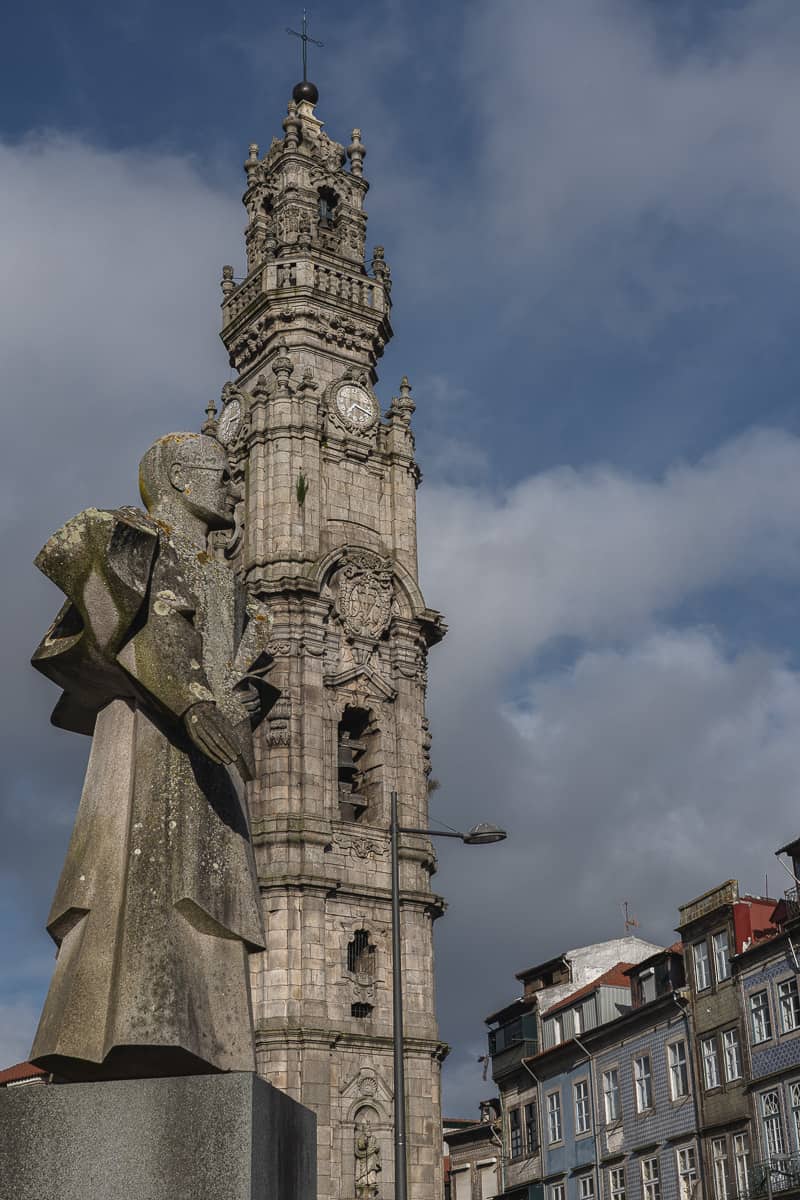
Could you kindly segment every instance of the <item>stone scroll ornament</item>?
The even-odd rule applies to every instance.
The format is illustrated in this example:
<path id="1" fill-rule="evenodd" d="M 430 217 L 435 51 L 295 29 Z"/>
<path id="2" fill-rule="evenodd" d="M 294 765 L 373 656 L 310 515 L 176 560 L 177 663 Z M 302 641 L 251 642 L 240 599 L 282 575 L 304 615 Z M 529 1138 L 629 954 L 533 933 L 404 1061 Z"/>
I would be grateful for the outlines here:
<path id="1" fill-rule="evenodd" d="M 388 627 L 391 614 L 393 597 L 392 560 L 367 551 L 349 554 L 339 575 L 336 607 L 346 631 L 354 635 L 378 640 Z"/>
<path id="2" fill-rule="evenodd" d="M 30 1058 L 59 1077 L 74 1081 L 255 1069 L 247 955 L 265 947 L 249 828 L 244 782 L 253 776 L 252 730 L 279 695 L 267 680 L 269 620 L 256 604 L 246 605 L 233 571 L 206 552 L 209 532 L 231 527 L 233 506 L 226 453 L 215 438 L 192 433 L 167 435 L 150 448 L 140 465 L 140 488 L 147 509 L 85 510 L 52 536 L 35 562 L 68 598 L 33 657 L 33 665 L 64 690 L 51 718 L 58 727 L 93 736 L 92 747 L 72 839 L 47 924 L 59 953 Z"/>

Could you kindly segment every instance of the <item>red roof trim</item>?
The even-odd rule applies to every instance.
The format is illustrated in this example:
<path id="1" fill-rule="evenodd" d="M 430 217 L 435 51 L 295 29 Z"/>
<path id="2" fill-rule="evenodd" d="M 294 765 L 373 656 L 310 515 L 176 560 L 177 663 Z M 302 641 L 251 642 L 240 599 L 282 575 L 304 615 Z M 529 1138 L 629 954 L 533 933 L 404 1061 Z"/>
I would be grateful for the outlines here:
<path id="1" fill-rule="evenodd" d="M 0 1086 L 5 1086 L 9 1084 L 47 1076 L 48 1072 L 28 1062 L 24 1062 L 8 1068 L 0 1072 Z"/>

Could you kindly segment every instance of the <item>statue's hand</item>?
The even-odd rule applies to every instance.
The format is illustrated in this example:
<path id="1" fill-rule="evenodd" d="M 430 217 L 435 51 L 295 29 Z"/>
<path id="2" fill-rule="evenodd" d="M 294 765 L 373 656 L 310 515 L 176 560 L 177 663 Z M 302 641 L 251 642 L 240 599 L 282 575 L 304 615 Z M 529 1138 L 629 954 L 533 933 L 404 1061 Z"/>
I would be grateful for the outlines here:
<path id="1" fill-rule="evenodd" d="M 239 757 L 241 752 L 237 744 L 228 720 L 213 701 L 200 701 L 192 706 L 184 715 L 184 725 L 191 742 L 210 760 L 219 764 L 231 764 Z"/>

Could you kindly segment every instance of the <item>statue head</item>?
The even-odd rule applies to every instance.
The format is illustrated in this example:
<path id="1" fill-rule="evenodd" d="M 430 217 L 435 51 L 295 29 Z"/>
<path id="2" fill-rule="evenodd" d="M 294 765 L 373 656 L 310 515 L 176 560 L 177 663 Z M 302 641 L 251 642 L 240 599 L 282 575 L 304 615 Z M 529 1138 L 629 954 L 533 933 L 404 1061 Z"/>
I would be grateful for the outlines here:
<path id="1" fill-rule="evenodd" d="M 172 433 L 159 438 L 142 457 L 139 469 L 140 494 L 150 514 L 164 519 L 178 526 L 201 523 L 208 530 L 226 528 L 233 526 L 234 498 L 231 489 L 227 455 L 221 444 L 213 438 L 197 433 Z"/>

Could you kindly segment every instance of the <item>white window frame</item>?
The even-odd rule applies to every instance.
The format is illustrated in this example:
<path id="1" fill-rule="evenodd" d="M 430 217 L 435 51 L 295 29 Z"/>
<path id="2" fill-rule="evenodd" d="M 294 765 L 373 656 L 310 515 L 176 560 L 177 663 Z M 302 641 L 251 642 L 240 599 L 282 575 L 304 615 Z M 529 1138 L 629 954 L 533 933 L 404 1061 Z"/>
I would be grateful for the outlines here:
<path id="1" fill-rule="evenodd" d="M 549 1200 L 565 1200 L 565 1185 L 563 1182 L 549 1184 L 548 1193 Z"/>
<path id="2" fill-rule="evenodd" d="M 563 1125 L 560 1089 L 546 1094 L 547 1120 L 547 1131 L 548 1145 L 557 1145 L 563 1140 Z M 552 1136 L 555 1128 L 556 1136 Z"/>
<path id="3" fill-rule="evenodd" d="M 711 971 L 707 941 L 704 939 L 692 945 L 693 969 L 695 991 L 700 992 L 708 989 L 711 985 Z"/>
<path id="4" fill-rule="evenodd" d="M 673 1103 L 687 1098 L 690 1091 L 687 1042 L 682 1039 L 667 1044 L 667 1060 L 669 1079 L 670 1095 Z M 676 1080 L 679 1086 L 676 1087 Z"/>
<path id="5" fill-rule="evenodd" d="M 779 981 L 777 985 L 778 1003 L 781 1031 L 785 1033 L 792 1032 L 800 1028 L 800 996 L 798 992 L 797 976 Z M 786 1004 L 787 997 L 790 1002 Z M 790 1018 L 787 1022 L 787 1014 Z"/>
<path id="6" fill-rule="evenodd" d="M 573 1086 L 573 1097 L 576 1137 L 592 1133 L 591 1108 L 590 1095 L 588 1079 L 584 1078 L 576 1081 Z"/>
<path id="7" fill-rule="evenodd" d="M 467 1196 L 471 1196 L 472 1186 L 472 1165 L 468 1163 L 450 1169 L 454 1185 L 452 1189 L 454 1200 L 459 1200 L 459 1195 L 462 1190 L 466 1191 Z M 460 1178 L 465 1178 L 468 1185 L 466 1189 L 460 1188 L 458 1182 Z"/>
<path id="8" fill-rule="evenodd" d="M 737 1026 L 722 1032 L 721 1036 L 723 1052 L 722 1056 L 725 1081 L 730 1082 L 741 1079 L 743 1074 L 741 1047 Z"/>
<path id="9" fill-rule="evenodd" d="M 741 1199 L 747 1195 L 749 1188 L 749 1174 L 751 1158 L 749 1132 L 733 1134 L 733 1144 L 734 1164 L 737 1194 Z"/>
<path id="10" fill-rule="evenodd" d="M 719 1059 L 719 1049 L 716 1035 L 701 1039 L 700 1043 L 703 1072 L 704 1090 L 709 1091 L 721 1086 L 721 1079 Z"/>
<path id="11" fill-rule="evenodd" d="M 661 1200 L 661 1184 L 660 1161 L 658 1157 L 652 1157 L 641 1160 L 642 1193 L 644 1200 Z"/>
<path id="12" fill-rule="evenodd" d="M 595 1181 L 593 1171 L 579 1176 L 578 1177 L 578 1200 L 595 1200 L 596 1196 Z M 587 1183 L 590 1186 L 586 1188 Z"/>
<path id="13" fill-rule="evenodd" d="M 727 1200 L 728 1196 L 727 1169 L 728 1165 L 728 1157 L 727 1140 L 725 1136 L 711 1139 L 712 1174 L 715 1200 Z"/>
<path id="14" fill-rule="evenodd" d="M 619 1067 L 615 1065 L 607 1068 L 602 1074 L 602 1083 L 605 1123 L 609 1126 L 620 1121 L 622 1117 L 621 1097 L 619 1079 Z M 613 1097 L 615 1111 L 610 1113 L 609 1097 Z M 613 1086 L 609 1087 L 607 1081 L 613 1082 Z"/>
<path id="15" fill-rule="evenodd" d="M 625 1165 L 623 1164 L 617 1167 L 612 1167 L 608 1169 L 607 1179 L 608 1185 L 608 1200 L 626 1200 L 626 1174 Z"/>
<path id="16" fill-rule="evenodd" d="M 769 995 L 767 989 L 761 989 L 750 994 L 748 1007 L 750 1016 L 751 1040 L 754 1045 L 761 1044 L 772 1039 L 772 1025 L 769 1001 Z M 763 999 L 763 1003 L 755 1003 Z"/>
<path id="17" fill-rule="evenodd" d="M 786 1146 L 780 1100 L 780 1093 L 777 1087 L 761 1093 L 759 1100 L 759 1105 L 764 1135 L 764 1144 L 766 1152 L 766 1156 L 769 1162 L 786 1154 Z"/>
<path id="18" fill-rule="evenodd" d="M 651 1054 L 643 1054 L 633 1059 L 633 1070 L 636 1110 L 639 1114 L 653 1110 L 654 1105 Z M 647 1064 L 646 1072 L 640 1064 Z M 641 1102 L 646 1099 L 646 1103 Z"/>
<path id="19" fill-rule="evenodd" d="M 679 1200 L 693 1200 L 697 1188 L 698 1176 L 697 1149 L 693 1144 L 676 1148 L 676 1164 L 678 1180 L 678 1192 Z"/>
<path id="20" fill-rule="evenodd" d="M 794 1140 L 794 1153 L 800 1152 L 800 1081 L 793 1081 L 787 1084 L 788 1097 L 791 1115 L 792 1132 Z"/>
<path id="21" fill-rule="evenodd" d="M 730 964 L 728 930 L 724 929 L 713 934 L 711 939 L 714 964 L 714 972 L 717 983 L 723 982 L 731 977 L 731 968 Z M 724 945 L 721 943 L 724 938 Z"/>

